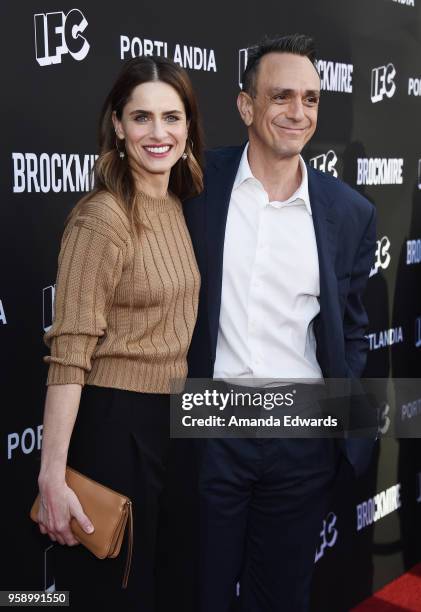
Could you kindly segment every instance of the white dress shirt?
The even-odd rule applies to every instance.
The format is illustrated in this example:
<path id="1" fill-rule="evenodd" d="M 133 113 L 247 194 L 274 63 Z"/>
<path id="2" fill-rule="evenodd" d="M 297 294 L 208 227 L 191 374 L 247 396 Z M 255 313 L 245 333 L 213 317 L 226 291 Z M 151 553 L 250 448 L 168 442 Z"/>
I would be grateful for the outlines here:
<path id="1" fill-rule="evenodd" d="M 248 161 L 248 144 L 243 153 L 231 194 L 226 226 L 223 263 L 222 295 L 214 374 L 214 378 L 233 379 L 269 379 L 268 385 L 292 379 L 322 379 L 322 373 L 316 358 L 316 342 L 313 330 L 313 321 L 319 312 L 319 264 L 309 196 L 307 170 L 304 162 L 300 155 L 302 181 L 296 192 L 286 201 L 269 201 L 268 195 L 260 181 L 253 176 Z"/>

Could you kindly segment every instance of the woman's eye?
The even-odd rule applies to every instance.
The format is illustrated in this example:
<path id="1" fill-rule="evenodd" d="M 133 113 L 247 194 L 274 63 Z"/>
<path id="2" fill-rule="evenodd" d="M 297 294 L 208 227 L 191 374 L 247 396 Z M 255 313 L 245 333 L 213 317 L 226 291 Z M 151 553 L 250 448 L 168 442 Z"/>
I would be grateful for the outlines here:
<path id="1" fill-rule="evenodd" d="M 179 117 L 175 115 L 168 115 L 166 118 L 167 122 L 171 122 L 169 123 L 175 122 L 179 120 Z"/>
<path id="2" fill-rule="evenodd" d="M 147 115 L 138 115 L 135 117 L 135 121 L 142 123 L 147 121 L 148 118 Z"/>

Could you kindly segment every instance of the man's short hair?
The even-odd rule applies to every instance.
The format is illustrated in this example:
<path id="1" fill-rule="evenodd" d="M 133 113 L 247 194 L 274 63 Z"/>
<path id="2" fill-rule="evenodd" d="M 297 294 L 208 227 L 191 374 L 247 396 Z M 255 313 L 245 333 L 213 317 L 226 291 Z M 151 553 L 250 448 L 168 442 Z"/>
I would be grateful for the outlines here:
<path id="1" fill-rule="evenodd" d="M 316 55 L 315 44 L 312 37 L 304 34 L 292 34 L 274 38 L 266 38 L 256 45 L 248 49 L 248 58 L 247 65 L 242 76 L 242 91 L 246 92 L 252 97 L 256 95 L 256 80 L 258 68 L 262 57 L 269 53 L 289 53 L 306 57 L 311 61 L 317 70 L 315 65 Z"/>

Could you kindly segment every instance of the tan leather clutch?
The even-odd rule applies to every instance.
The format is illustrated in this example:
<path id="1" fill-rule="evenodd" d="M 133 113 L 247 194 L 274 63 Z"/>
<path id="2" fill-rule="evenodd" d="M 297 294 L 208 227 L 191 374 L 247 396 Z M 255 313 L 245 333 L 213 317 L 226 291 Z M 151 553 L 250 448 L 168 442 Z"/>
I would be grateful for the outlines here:
<path id="1" fill-rule="evenodd" d="M 85 476 L 71 468 L 67 466 L 65 479 L 67 484 L 76 494 L 85 513 L 89 518 L 95 529 L 92 534 L 87 534 L 80 526 L 74 517 L 70 521 L 71 529 L 76 539 L 100 559 L 117 557 L 121 548 L 127 523 L 129 523 L 128 548 L 126 563 L 123 579 L 122 587 L 126 589 L 130 571 L 133 543 L 133 525 L 132 504 L 129 498 Z M 31 519 L 38 523 L 38 512 L 40 501 L 39 493 L 34 502 L 30 512 Z"/>

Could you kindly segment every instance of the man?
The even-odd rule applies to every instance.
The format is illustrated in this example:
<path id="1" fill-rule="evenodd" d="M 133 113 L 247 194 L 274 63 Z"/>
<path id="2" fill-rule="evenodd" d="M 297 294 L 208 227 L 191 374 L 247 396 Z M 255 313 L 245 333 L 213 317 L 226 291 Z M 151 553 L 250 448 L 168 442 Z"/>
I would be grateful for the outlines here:
<path id="1" fill-rule="evenodd" d="M 299 154 L 316 130 L 321 81 L 314 65 L 315 53 L 312 39 L 302 34 L 262 42 L 251 50 L 237 105 L 249 133 L 246 146 L 225 148 L 208 152 L 204 194 L 186 203 L 185 213 L 203 280 L 198 319 L 189 355 L 189 377 L 233 379 L 258 379 L 285 380 L 360 377 L 365 363 L 367 346 L 364 334 L 368 320 L 361 299 L 373 260 L 375 245 L 375 209 L 369 202 L 341 181 L 307 167 Z M 242 612 L 301 612 L 309 610 L 310 583 L 317 540 L 337 470 L 340 451 L 333 439 L 211 439 L 203 441 L 200 460 L 200 517 L 199 612 L 227 612 L 231 609 L 236 583 L 240 579 L 240 608 Z M 349 438 L 341 447 L 357 472 L 368 462 L 371 442 Z"/>

